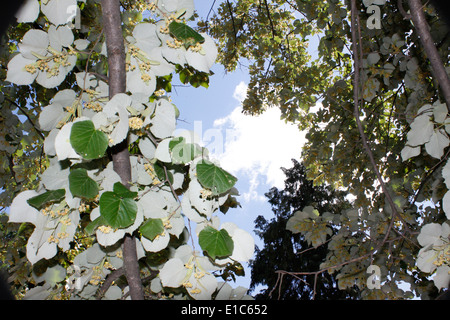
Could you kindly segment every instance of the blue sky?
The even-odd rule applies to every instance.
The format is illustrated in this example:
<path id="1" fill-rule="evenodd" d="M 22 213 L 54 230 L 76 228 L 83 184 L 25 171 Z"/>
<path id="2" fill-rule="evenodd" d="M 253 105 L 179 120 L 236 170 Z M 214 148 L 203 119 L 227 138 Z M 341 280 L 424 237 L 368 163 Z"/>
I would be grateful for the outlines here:
<path id="1" fill-rule="evenodd" d="M 210 85 L 208 89 L 203 88 L 175 87 L 171 96 L 172 100 L 180 110 L 179 128 L 195 131 L 212 154 L 212 157 L 219 160 L 222 167 L 234 175 L 239 179 L 236 186 L 240 193 L 238 200 L 243 208 L 232 209 L 225 215 L 219 215 L 221 222 L 233 222 L 253 235 L 256 243 L 261 249 L 262 243 L 254 233 L 254 221 L 258 215 L 263 215 L 269 218 L 273 217 L 271 208 L 264 195 L 273 185 L 280 189 L 284 187 L 284 175 L 280 168 L 285 167 L 289 169 L 292 165 L 291 158 L 299 159 L 304 139 L 304 134 L 300 132 L 295 125 L 285 123 L 281 120 L 278 108 L 271 108 L 259 117 L 242 115 L 241 102 L 245 97 L 249 76 L 247 70 L 243 68 L 231 73 L 226 73 L 221 65 L 215 64 L 212 69 L 214 75 L 210 77 Z M 195 0 L 196 10 L 202 18 L 208 14 L 213 0 Z M 250 269 L 246 267 L 246 277 L 237 280 L 237 285 L 249 287 L 250 281 Z M 215 7 L 222 1 L 218 0 Z"/>

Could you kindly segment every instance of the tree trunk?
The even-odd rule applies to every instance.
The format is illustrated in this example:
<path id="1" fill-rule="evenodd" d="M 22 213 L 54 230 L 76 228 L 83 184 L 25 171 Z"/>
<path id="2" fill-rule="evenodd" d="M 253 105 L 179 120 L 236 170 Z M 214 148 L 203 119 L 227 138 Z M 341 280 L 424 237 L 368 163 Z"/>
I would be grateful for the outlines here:
<path id="1" fill-rule="evenodd" d="M 430 61 L 432 69 L 432 73 L 442 90 L 447 106 L 448 111 L 450 112 L 450 80 L 446 72 L 444 65 L 435 45 L 432 36 L 430 32 L 430 28 L 425 18 L 422 8 L 422 4 L 420 0 L 408 0 L 412 20 L 415 28 L 419 35 L 422 44 L 425 50 L 427 56 Z"/>
<path id="2" fill-rule="evenodd" d="M 120 5 L 119 0 L 102 0 L 103 29 L 106 37 L 106 41 L 108 57 L 109 79 L 109 98 L 111 99 L 117 94 L 126 92 L 125 47 L 121 24 Z M 136 251 L 136 242 L 134 236 L 126 235 L 124 241 L 123 249 L 124 269 L 129 286 L 130 291 L 130 295 L 133 300 L 141 300 L 144 298 Z M 131 171 L 130 156 L 128 150 L 128 142 L 125 140 L 112 148 L 113 168 L 119 175 L 123 184 L 128 187 L 131 180 Z"/>

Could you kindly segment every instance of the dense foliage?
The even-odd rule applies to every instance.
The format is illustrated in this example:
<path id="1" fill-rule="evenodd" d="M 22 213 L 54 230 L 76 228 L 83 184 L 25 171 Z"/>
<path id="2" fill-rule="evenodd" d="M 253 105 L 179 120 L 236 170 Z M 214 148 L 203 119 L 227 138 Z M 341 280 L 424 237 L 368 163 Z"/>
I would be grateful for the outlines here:
<path id="1" fill-rule="evenodd" d="M 363 298 L 385 298 L 392 299 L 411 298 L 413 294 L 422 298 L 434 297 L 438 291 L 448 286 L 450 279 L 449 241 L 450 195 L 448 191 L 449 120 L 448 77 L 444 68 L 448 66 L 450 38 L 449 29 L 428 2 L 381 0 L 334 0 L 330 1 L 302 0 L 228 0 L 223 2 L 212 19 L 201 23 L 201 27 L 220 42 L 219 60 L 231 71 L 239 65 L 248 67 L 251 79 L 244 107 L 246 113 L 258 114 L 270 107 L 279 107 L 285 120 L 297 123 L 300 129 L 308 130 L 302 158 L 307 170 L 307 177 L 317 185 L 326 184 L 354 195 L 351 208 L 331 215 L 319 209 L 319 217 L 300 211 L 293 216 L 290 229 L 301 233 L 309 241 L 316 239 L 314 247 L 327 246 L 327 258 L 315 272 L 335 274 L 341 289 L 359 286 Z M 369 289 L 365 283 L 369 276 L 366 272 L 369 265 L 378 265 L 381 271 L 381 289 Z M 309 227 L 312 223 L 336 224 L 340 229 L 328 240 L 326 229 Z M 292 266 L 285 272 L 292 275 L 312 271 Z"/>
<path id="2" fill-rule="evenodd" d="M 231 274 L 252 256 L 254 242 L 250 234 L 231 223 L 221 224 L 218 214 L 238 202 L 229 200 L 235 192 L 236 179 L 208 156 L 208 151 L 197 144 L 190 132 L 173 137 L 179 112 L 169 97 L 173 75 L 178 74 L 182 82 L 207 87 L 209 74 L 218 52 L 214 41 L 206 34 L 197 32 L 188 25 L 194 18 L 194 0 L 102 0 L 29 0 L 17 16 L 18 24 L 10 29 L 2 47 L 2 83 L 1 150 L 2 208 L 9 207 L 8 227 L 2 219 L 2 262 L 7 265 L 18 297 L 58 299 L 126 298 L 237 299 L 244 298 L 246 290 L 236 290 L 217 279 L 225 269 Z"/>

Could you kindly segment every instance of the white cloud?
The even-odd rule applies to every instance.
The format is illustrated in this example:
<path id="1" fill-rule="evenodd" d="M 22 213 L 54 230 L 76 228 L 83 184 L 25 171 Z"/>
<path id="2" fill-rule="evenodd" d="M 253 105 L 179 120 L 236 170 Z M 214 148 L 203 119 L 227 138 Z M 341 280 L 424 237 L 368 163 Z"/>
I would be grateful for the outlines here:
<path id="1" fill-rule="evenodd" d="M 277 107 L 270 108 L 261 115 L 257 116 L 243 115 L 241 106 L 237 106 L 228 116 L 215 120 L 213 132 L 221 132 L 223 144 L 222 151 L 216 147 L 211 148 L 208 144 L 217 146 L 218 135 L 213 139 L 204 138 L 206 145 L 213 153 L 213 157 L 217 158 L 224 169 L 235 175 L 248 178 L 250 187 L 248 191 L 241 190 L 246 201 L 253 200 L 265 200 L 264 196 L 258 194 L 257 189 L 261 183 L 283 189 L 285 176 L 280 167 L 290 168 L 292 164 L 291 158 L 300 159 L 301 149 L 305 140 L 305 133 L 299 131 L 296 125 L 279 120 L 281 113 Z M 246 83 L 242 82 L 236 87 L 233 97 L 240 102 L 245 98 L 247 88 Z"/>

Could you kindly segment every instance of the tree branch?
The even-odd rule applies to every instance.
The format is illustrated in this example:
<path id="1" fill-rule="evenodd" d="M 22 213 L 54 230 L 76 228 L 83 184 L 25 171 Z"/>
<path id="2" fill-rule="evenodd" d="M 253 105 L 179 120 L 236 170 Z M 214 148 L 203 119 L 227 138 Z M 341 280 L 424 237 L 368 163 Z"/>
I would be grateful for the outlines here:
<path id="1" fill-rule="evenodd" d="M 101 287 L 98 292 L 97 295 L 96 299 L 98 300 L 102 298 L 106 292 L 110 287 L 113 283 L 115 281 L 123 275 L 124 275 L 124 271 L 123 268 L 120 268 L 116 270 L 109 274 Z"/>
<path id="2" fill-rule="evenodd" d="M 126 89 L 125 49 L 121 24 L 120 5 L 120 0 L 102 0 L 102 12 L 108 57 L 109 79 L 109 98 L 112 99 L 116 94 L 125 93 Z M 136 251 L 136 242 L 134 236 L 126 235 L 124 241 L 123 248 L 124 270 L 129 286 L 132 300 L 144 300 L 143 291 Z M 131 167 L 127 141 L 126 139 L 111 149 L 112 153 L 114 171 L 118 173 L 122 182 L 126 187 L 130 187 L 131 177 Z"/>
<path id="3" fill-rule="evenodd" d="M 432 36 L 430 32 L 430 28 L 425 18 L 420 0 L 407 0 L 410 8 L 411 16 L 415 28 L 419 35 L 420 40 L 425 50 L 427 56 L 430 61 L 432 74 L 436 79 L 443 93 L 447 106 L 448 111 L 450 112 L 450 80 L 446 72 L 444 65 L 435 45 L 434 44 Z"/>

